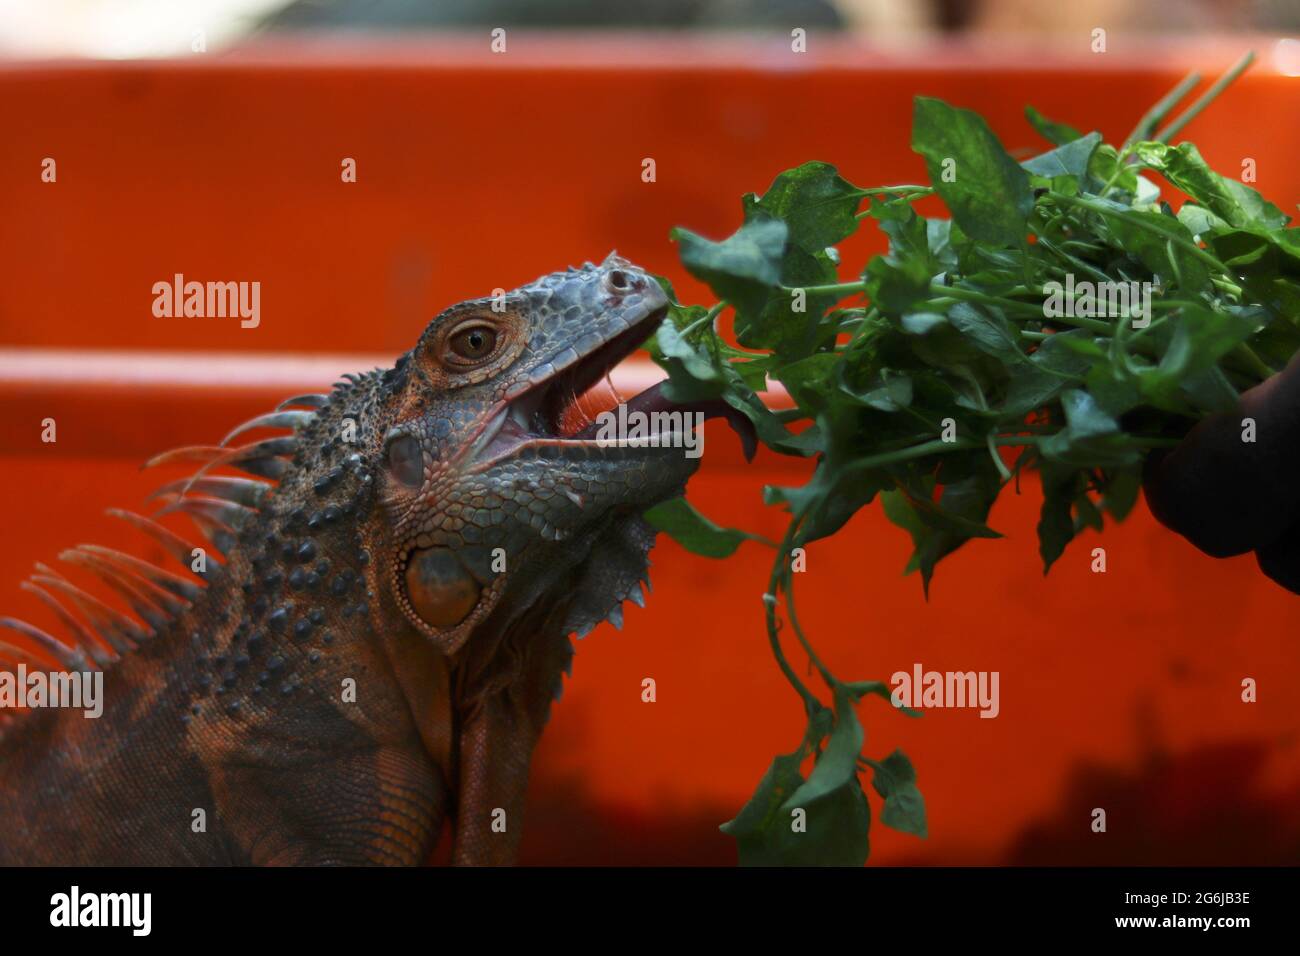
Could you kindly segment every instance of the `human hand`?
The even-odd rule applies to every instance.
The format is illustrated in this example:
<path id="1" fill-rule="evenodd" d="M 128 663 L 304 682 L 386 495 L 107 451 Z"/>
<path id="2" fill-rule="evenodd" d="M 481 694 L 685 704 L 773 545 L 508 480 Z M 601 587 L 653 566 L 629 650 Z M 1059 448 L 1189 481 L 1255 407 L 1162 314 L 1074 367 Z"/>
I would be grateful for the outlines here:
<path id="1" fill-rule="evenodd" d="M 1283 371 L 1241 395 L 1237 412 L 1216 414 L 1197 424 L 1176 448 L 1149 456 L 1144 473 L 1144 492 L 1154 517 L 1211 556 L 1226 557 L 1253 551 L 1263 573 L 1282 586 L 1300 595 L 1300 358 L 1298 354 Z"/>

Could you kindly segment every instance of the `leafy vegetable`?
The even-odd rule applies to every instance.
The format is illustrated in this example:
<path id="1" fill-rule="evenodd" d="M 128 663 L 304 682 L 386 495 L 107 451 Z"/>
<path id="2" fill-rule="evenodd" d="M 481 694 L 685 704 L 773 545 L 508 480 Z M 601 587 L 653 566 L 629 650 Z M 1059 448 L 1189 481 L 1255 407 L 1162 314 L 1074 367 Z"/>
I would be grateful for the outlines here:
<path id="1" fill-rule="evenodd" d="M 647 518 L 658 528 L 668 533 L 695 553 L 714 558 L 724 558 L 730 556 L 745 539 L 766 541 L 761 537 L 734 529 L 722 528 L 703 516 L 683 498 L 677 498 L 656 506 L 646 513 Z"/>
<path id="2" fill-rule="evenodd" d="M 764 598 L 769 643 L 785 676 L 803 700 L 809 724 L 799 751 L 775 759 L 750 803 L 724 829 L 738 839 L 743 863 L 865 861 L 870 813 L 858 778 L 859 764 L 871 769 L 884 825 L 924 837 L 928 824 L 914 769 L 901 751 L 879 761 L 859 757 L 865 736 L 854 706 L 865 695 L 890 698 L 883 682 L 842 682 L 823 665 L 799 624 L 790 583 L 794 550 L 835 532 L 859 509 L 880 496 L 887 518 L 910 534 L 914 551 L 906 572 L 918 571 L 927 590 L 938 562 L 971 539 L 999 537 L 986 521 L 997 495 L 1024 469 L 1039 471 L 1044 495 L 1037 536 L 1046 571 L 1082 529 L 1125 517 L 1135 504 L 1145 453 L 1174 444 L 1200 417 L 1231 406 L 1239 393 L 1280 369 L 1300 345 L 1300 234 L 1279 209 L 1243 183 L 1213 171 L 1192 144 L 1167 141 L 1249 64 L 1248 56 L 1160 133 L 1153 131 L 1200 79 L 1191 76 L 1148 112 L 1127 142 L 1117 147 L 1026 109 L 1028 120 L 1055 148 L 1024 162 L 1013 160 L 981 117 L 932 98 L 916 98 L 911 145 L 924 159 L 932 184 L 857 188 L 826 163 L 809 163 L 779 175 L 766 194 L 743 198 L 744 224 L 720 243 L 676 229 L 683 264 L 720 297 L 711 308 L 674 304 L 650 351 L 668 373 L 672 398 L 719 397 L 754 421 L 760 440 L 777 453 L 815 459 L 811 477 L 802 487 L 767 487 L 764 500 L 791 513 Z M 751 534 L 720 528 L 679 500 L 653 510 L 650 521 L 696 552 L 724 558 Z M 835 245 L 868 221 L 888 237 L 888 252 L 872 259 L 856 278 L 840 281 Z M 777 596 L 785 595 L 785 622 L 831 694 L 830 707 L 806 685 L 784 655 Z M 773 413 L 758 396 L 772 380 L 785 386 L 795 408 Z M 937 193 L 952 218 L 925 218 L 914 203 Z M 1160 194 L 1159 177 L 1189 197 L 1177 209 Z M 718 317 L 730 308 L 738 346 L 718 334 Z M 798 810 L 806 813 L 806 830 L 791 830 Z M 799 767 L 810 756 L 815 762 L 806 780 Z"/>

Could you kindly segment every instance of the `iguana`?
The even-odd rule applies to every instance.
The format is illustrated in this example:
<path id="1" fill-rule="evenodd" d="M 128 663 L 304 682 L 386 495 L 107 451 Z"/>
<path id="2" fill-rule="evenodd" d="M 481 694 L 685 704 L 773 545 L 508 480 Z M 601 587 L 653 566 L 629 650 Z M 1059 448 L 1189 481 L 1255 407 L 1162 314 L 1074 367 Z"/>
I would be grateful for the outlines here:
<path id="1" fill-rule="evenodd" d="M 159 489 L 167 510 L 190 515 L 216 550 L 204 564 L 195 545 L 149 517 L 112 511 L 163 545 L 183 566 L 181 574 L 108 548 L 84 544 L 59 556 L 71 566 L 97 574 L 136 614 L 113 609 L 44 563 L 24 586 L 62 619 L 72 644 L 10 617 L 0 622 L 28 640 L 0 643 L 0 667 L 103 671 L 104 715 L 88 720 L 80 710 L 45 709 L 0 713 L 0 864 L 414 864 L 427 861 L 447 820 L 456 864 L 511 863 L 519 843 L 530 757 L 574 653 L 570 641 L 607 619 L 620 626 L 623 600 L 640 604 L 654 532 L 641 515 L 647 507 L 681 493 L 697 462 L 670 441 L 612 444 L 594 439 L 594 422 L 566 434 L 573 401 L 650 335 L 665 314 L 668 297 L 649 274 L 612 254 L 603 263 L 551 274 L 502 296 L 463 302 L 440 313 L 393 368 L 346 376 L 329 394 L 299 395 L 232 431 L 220 445 L 179 448 L 148 463 L 197 462 L 195 475 Z M 672 407 L 657 385 L 627 403 L 639 412 L 681 407 L 726 416 L 721 402 Z M 263 428 L 285 433 L 232 446 L 233 439 Z M 220 468 L 238 468 L 252 478 L 215 474 Z"/>

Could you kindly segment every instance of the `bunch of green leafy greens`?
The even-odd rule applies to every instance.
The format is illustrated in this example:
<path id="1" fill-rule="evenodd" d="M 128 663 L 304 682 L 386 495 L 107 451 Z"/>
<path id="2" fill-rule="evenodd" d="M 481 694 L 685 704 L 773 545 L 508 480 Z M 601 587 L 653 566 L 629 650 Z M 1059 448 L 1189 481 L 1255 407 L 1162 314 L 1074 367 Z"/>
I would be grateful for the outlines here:
<path id="1" fill-rule="evenodd" d="M 743 196 L 741 228 L 720 243 L 677 228 L 682 262 L 721 300 L 710 308 L 674 304 L 649 349 L 668 374 L 667 395 L 680 401 L 719 397 L 753 421 L 759 439 L 777 453 L 815 458 L 811 479 L 801 487 L 766 487 L 763 498 L 791 513 L 764 596 L 769 642 L 778 664 L 804 703 L 809 724 L 799 748 L 774 760 L 750 801 L 723 829 L 737 838 L 741 863 L 861 863 L 867 858 L 870 809 L 857 772 L 870 767 L 884 825 L 925 836 L 927 819 L 912 764 L 899 750 L 879 761 L 862 757 L 864 735 L 854 705 L 867 694 L 891 698 L 883 681 L 842 682 L 824 666 L 799 623 L 791 587 L 791 552 L 837 531 L 857 510 L 880 496 L 886 516 L 909 533 L 915 546 L 907 571 L 919 571 L 926 590 L 938 561 L 971 539 L 999 537 L 985 522 L 998 493 L 1024 469 L 1038 470 L 1044 495 L 1037 537 L 1046 569 L 1081 529 L 1124 518 L 1135 505 L 1145 452 L 1174 444 L 1200 416 L 1232 408 L 1239 393 L 1280 369 L 1300 345 L 1300 229 L 1254 190 L 1209 168 L 1193 144 L 1168 141 L 1251 62 L 1248 55 L 1162 131 L 1153 131 L 1200 79 L 1190 76 L 1151 110 L 1119 148 L 1026 109 L 1027 120 L 1056 148 L 1021 163 L 1009 156 L 981 116 L 932 98 L 915 98 L 911 146 L 924 157 L 931 184 L 857 188 L 826 163 L 809 163 L 780 174 L 765 194 Z M 679 498 L 651 510 L 649 520 L 689 549 L 713 557 L 727 557 L 749 533 L 718 527 Z M 871 259 L 856 281 L 839 282 L 836 246 L 869 218 L 888 236 L 888 253 Z M 785 620 L 830 693 L 829 707 L 803 682 L 782 651 L 778 595 L 785 597 Z M 1149 309 L 1099 309 L 1091 291 L 1150 282 Z M 770 378 L 785 387 L 795 407 L 773 412 L 758 397 Z M 947 206 L 951 219 L 918 216 L 912 203 L 936 193 Z M 1190 198 L 1175 210 L 1148 174 L 1155 172 Z M 717 335 L 715 320 L 726 306 L 734 310 L 735 346 Z M 803 809 L 804 830 L 791 824 L 796 809 Z M 816 758 L 807 780 L 800 768 Z"/>

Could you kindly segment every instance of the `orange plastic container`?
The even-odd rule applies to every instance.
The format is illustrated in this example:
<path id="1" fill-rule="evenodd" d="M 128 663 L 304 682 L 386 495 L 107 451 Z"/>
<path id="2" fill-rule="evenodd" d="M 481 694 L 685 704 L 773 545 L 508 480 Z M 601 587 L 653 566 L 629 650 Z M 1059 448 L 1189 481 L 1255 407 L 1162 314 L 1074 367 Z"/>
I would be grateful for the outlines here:
<path id="1" fill-rule="evenodd" d="M 149 552 L 102 508 L 137 505 L 162 476 L 138 473 L 138 462 L 170 446 L 211 440 L 287 395 L 394 358 L 442 307 L 614 250 L 674 280 L 683 299 L 705 302 L 708 292 L 682 272 L 667 233 L 677 223 L 719 238 L 738 224 L 741 192 L 763 190 L 778 171 L 809 159 L 830 160 L 858 184 L 918 181 L 925 170 L 908 146 L 912 94 L 927 93 L 982 112 L 1012 151 L 1043 148 L 1020 113 L 1027 100 L 1048 115 L 1117 140 L 1187 69 L 1222 70 L 1232 52 L 1134 49 L 1107 55 L 980 55 L 950 47 L 901 56 L 818 38 L 801 57 L 783 41 L 556 40 L 517 35 L 503 57 L 478 38 L 348 46 L 305 41 L 177 62 L 0 66 L 0 104 L 6 147 L 0 154 L 0 447 L 5 507 L 0 513 L 0 610 L 46 623 L 39 607 L 16 587 L 33 563 L 86 540 Z M 901 579 L 909 542 L 872 507 L 833 539 L 815 544 L 797 584 L 805 627 L 838 675 L 881 680 L 902 669 L 1000 671 L 1001 716 L 982 721 L 974 711 L 934 711 L 912 722 L 873 699 L 861 705 L 870 754 L 905 748 L 917 766 L 931 821 L 928 842 L 873 828 L 873 862 L 1300 862 L 1299 601 L 1260 577 L 1249 558 L 1213 562 L 1139 512 L 1124 525 L 1081 538 L 1045 579 L 1036 552 L 1037 488 L 1031 480 L 999 503 L 990 520 L 1006 539 L 973 543 L 941 564 L 927 604 L 917 578 Z M 538 752 L 523 857 L 531 862 L 732 862 L 732 842 L 715 829 L 744 802 L 774 754 L 792 750 L 803 730 L 800 706 L 769 658 L 761 619 L 769 552 L 749 543 L 727 562 L 710 562 L 663 541 L 652 556 L 654 590 L 647 610 L 630 609 L 622 634 L 603 626 L 580 644 L 574 673 Z M 1266 61 L 1185 132 L 1220 170 L 1255 159 L 1260 190 L 1285 209 L 1300 199 L 1299 80 L 1274 73 Z M 710 424 L 706 460 L 690 496 L 713 519 L 778 537 L 784 518 L 760 503 L 762 485 L 802 483 L 809 466 L 764 454 L 746 467 L 726 429 Z M 248 330 L 233 319 L 155 318 L 151 287 L 174 277 L 261 282 L 262 323 Z M 884 243 L 871 226 L 841 248 L 846 265 L 861 263 Z M 619 370 L 623 388 L 654 373 L 642 360 Z M 1094 806 L 1111 808 L 1107 835 L 1088 831 Z M 1090 573 L 1091 548 L 1107 547 L 1109 572 Z M 1258 681 L 1259 703 L 1240 702 L 1242 678 Z M 658 702 L 641 703 L 642 678 L 656 678 Z M 43 419 L 57 420 L 57 443 L 40 442 Z M 346 159 L 356 160 L 357 182 L 341 181 Z M 42 181 L 44 159 L 55 160 L 56 182 Z M 645 158 L 655 159 L 655 182 L 642 181 Z"/>

